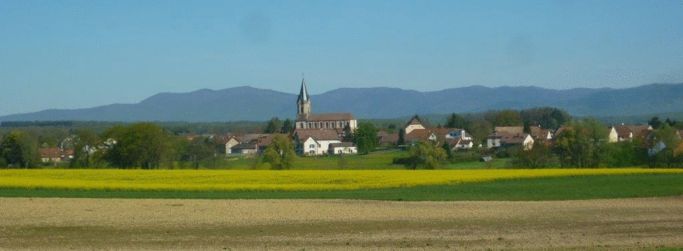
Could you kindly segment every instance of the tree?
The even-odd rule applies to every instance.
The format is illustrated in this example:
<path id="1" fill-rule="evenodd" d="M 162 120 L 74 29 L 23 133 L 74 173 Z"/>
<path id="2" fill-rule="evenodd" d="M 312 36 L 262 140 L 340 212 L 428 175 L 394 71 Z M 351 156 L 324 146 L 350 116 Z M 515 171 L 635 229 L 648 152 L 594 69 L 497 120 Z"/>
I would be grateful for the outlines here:
<path id="1" fill-rule="evenodd" d="M 273 117 L 275 118 L 271 118 L 267 124 L 266 128 L 264 129 L 264 133 L 277 133 L 281 131 L 282 129 L 283 124 L 282 123 L 277 117 Z"/>
<path id="2" fill-rule="evenodd" d="M 523 123 L 521 116 L 519 112 L 514 110 L 503 110 L 496 113 L 494 118 L 493 123 L 496 126 L 521 126 Z"/>
<path id="3" fill-rule="evenodd" d="M 288 134 L 292 132 L 293 132 L 294 128 L 295 128 L 294 124 L 291 119 L 286 119 L 282 124 L 282 126 L 280 132 L 284 134 Z"/>
<path id="4" fill-rule="evenodd" d="M 400 130 L 399 128 L 398 136 L 397 145 L 401 146 L 405 144 L 405 129 L 401 128 Z"/>
<path id="5" fill-rule="evenodd" d="M 167 133 L 160 127 L 154 124 L 148 123 L 140 123 L 127 126 L 116 126 L 105 132 L 105 137 L 113 139 L 117 142 L 108 150 L 104 157 L 108 162 L 114 166 L 123 168 L 140 167 L 147 169 L 159 168 L 162 160 L 170 155 L 169 138 Z"/>
<path id="6" fill-rule="evenodd" d="M 101 142 L 99 137 L 96 133 L 89 129 L 79 129 L 75 131 L 73 139 L 74 153 L 74 157 L 71 161 L 70 166 L 73 167 L 92 167 L 96 161 L 95 160 L 93 154 L 97 151 L 97 147 Z"/>
<path id="7" fill-rule="evenodd" d="M 679 135 L 677 135 L 677 130 L 666 123 L 663 123 L 661 127 L 654 132 L 654 136 L 651 140 L 651 145 L 656 145 L 662 143 L 666 147 L 653 154 L 650 159 L 650 166 L 655 167 L 672 167 L 681 166 L 682 162 L 683 162 L 681 156 L 677 153 L 676 148 L 681 144 L 681 140 Z"/>
<path id="8" fill-rule="evenodd" d="M 410 156 L 400 161 L 407 167 L 411 169 L 416 169 L 421 167 L 428 169 L 433 169 L 438 168 L 440 162 L 446 158 L 446 153 L 443 148 L 436 146 L 430 142 L 419 142 L 412 146 L 408 150 Z"/>
<path id="9" fill-rule="evenodd" d="M 604 148 L 607 143 L 608 131 L 606 127 L 596 120 L 592 119 L 586 119 L 572 122 L 568 124 L 567 128 L 557 137 L 554 151 L 560 156 L 560 162 L 563 167 L 598 167 L 604 157 L 603 152 Z"/>
<path id="10" fill-rule="evenodd" d="M 358 152 L 362 154 L 367 154 L 371 151 L 375 149 L 378 144 L 378 140 L 377 131 L 378 131 L 372 123 L 361 123 L 354 133 L 354 142 L 358 148 Z"/>
<path id="11" fill-rule="evenodd" d="M 37 140 L 26 133 L 22 131 L 13 131 L 6 135 L 0 143 L 0 156 L 9 167 L 20 167 L 27 168 L 36 166 L 38 162 L 38 146 Z"/>
<path id="12" fill-rule="evenodd" d="M 537 141 L 531 150 L 523 151 L 517 151 L 513 154 L 512 165 L 517 168 L 539 168 L 548 167 L 552 164 L 554 156 L 551 150 L 548 146 L 541 142 Z"/>
<path id="13" fill-rule="evenodd" d="M 571 120 L 571 116 L 565 111 L 557 108 L 549 107 L 541 107 L 537 108 L 526 109 L 519 112 L 525 125 L 534 126 L 540 126 L 543 128 L 552 129 L 556 129 L 563 125 Z"/>
<path id="14" fill-rule="evenodd" d="M 656 116 L 654 117 L 653 117 L 648 121 L 648 125 L 652 126 L 653 129 L 657 129 L 662 125 L 662 121 Z"/>
<path id="15" fill-rule="evenodd" d="M 468 122 L 463 116 L 453 113 L 449 116 L 449 117 L 446 124 L 446 127 L 451 128 L 464 128 L 468 127 Z"/>
<path id="16" fill-rule="evenodd" d="M 264 152 L 263 157 L 264 162 L 269 163 L 272 169 L 289 169 L 293 164 L 296 154 L 291 140 L 287 137 L 283 135 L 276 135 L 273 139 L 271 143 Z"/>
<path id="17" fill-rule="evenodd" d="M 482 143 L 487 137 L 491 132 L 493 128 L 490 122 L 484 119 L 476 119 L 468 123 L 468 127 L 464 129 L 474 138 L 475 142 L 480 143 Z"/>
<path id="18" fill-rule="evenodd" d="M 199 168 L 201 162 L 210 158 L 213 157 L 215 152 L 214 147 L 210 140 L 208 138 L 198 137 L 186 144 L 181 155 L 181 160 L 185 161 L 189 161 L 195 169 Z"/>

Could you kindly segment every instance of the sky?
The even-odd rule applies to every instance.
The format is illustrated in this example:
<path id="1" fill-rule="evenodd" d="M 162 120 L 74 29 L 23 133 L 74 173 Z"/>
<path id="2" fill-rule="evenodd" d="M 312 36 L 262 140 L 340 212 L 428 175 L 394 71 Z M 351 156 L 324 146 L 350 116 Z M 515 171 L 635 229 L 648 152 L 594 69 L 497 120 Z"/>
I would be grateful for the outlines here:
<path id="1" fill-rule="evenodd" d="M 382 86 L 427 91 L 475 85 L 494 86 L 535 86 L 558 89 L 581 87 L 604 87 L 623 88 L 652 83 L 683 83 L 683 0 L 581 0 L 498 1 L 362 0 L 329 1 L 325 0 L 254 1 L 93 0 L 73 1 L 49 0 L 0 0 L 0 115 L 35 111 L 52 108 L 81 108 L 114 103 L 134 103 L 160 92 L 186 92 L 204 88 L 217 89 L 248 85 L 254 87 L 296 93 L 303 73 L 313 94 L 344 87 L 371 87 Z"/>

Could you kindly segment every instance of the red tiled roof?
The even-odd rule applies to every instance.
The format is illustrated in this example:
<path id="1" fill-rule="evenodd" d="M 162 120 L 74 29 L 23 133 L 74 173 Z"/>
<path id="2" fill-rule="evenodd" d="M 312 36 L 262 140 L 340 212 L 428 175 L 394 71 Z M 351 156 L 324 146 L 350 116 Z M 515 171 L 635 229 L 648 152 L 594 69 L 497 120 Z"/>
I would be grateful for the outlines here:
<path id="1" fill-rule="evenodd" d="M 60 158 L 62 154 L 61 150 L 59 148 L 55 147 L 51 148 L 43 148 L 39 149 L 39 154 L 41 158 Z"/>

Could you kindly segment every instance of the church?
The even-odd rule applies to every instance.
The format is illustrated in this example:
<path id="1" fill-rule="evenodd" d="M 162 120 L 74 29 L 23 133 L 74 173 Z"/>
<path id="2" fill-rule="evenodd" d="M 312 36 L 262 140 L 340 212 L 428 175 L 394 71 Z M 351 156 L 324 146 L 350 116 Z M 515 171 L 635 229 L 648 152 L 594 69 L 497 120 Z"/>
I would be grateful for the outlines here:
<path id="1" fill-rule="evenodd" d="M 328 129 L 343 130 L 347 125 L 352 132 L 357 128 L 357 121 L 351 113 L 322 113 L 316 114 L 312 113 L 312 106 L 311 99 L 308 92 L 306 84 L 304 79 L 302 79 L 300 92 L 297 99 L 297 117 L 295 125 L 295 129 Z"/>

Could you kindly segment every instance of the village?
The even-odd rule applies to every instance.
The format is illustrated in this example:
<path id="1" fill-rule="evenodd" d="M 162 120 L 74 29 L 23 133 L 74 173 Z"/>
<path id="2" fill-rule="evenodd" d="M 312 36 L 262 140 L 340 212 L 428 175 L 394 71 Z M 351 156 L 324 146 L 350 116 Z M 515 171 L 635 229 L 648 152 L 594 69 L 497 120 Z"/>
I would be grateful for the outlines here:
<path id="1" fill-rule="evenodd" d="M 542 120 L 509 122 L 510 112 L 501 112 L 495 116 L 504 117 L 503 122 L 492 121 L 488 127 L 476 128 L 467 123 L 462 122 L 461 116 L 454 114 L 450 121 L 444 125 L 434 126 L 416 114 L 399 126 L 392 125 L 387 128 L 377 128 L 369 123 L 360 122 L 349 112 L 325 113 L 313 113 L 314 102 L 311 98 L 306 82 L 302 79 L 296 103 L 296 121 L 286 121 L 284 125 L 268 125 L 276 128 L 267 132 L 249 133 L 200 134 L 183 134 L 178 136 L 185 141 L 175 144 L 190 144 L 182 150 L 188 152 L 177 159 L 195 162 L 194 167 L 199 167 L 202 159 L 212 158 L 224 161 L 257 158 L 263 155 L 265 150 L 273 143 L 273 139 L 278 136 L 287 138 L 291 142 L 296 155 L 303 157 L 335 156 L 367 154 L 376 150 L 406 152 L 417 144 L 427 143 L 435 148 L 443 151 L 453 162 L 458 160 L 455 156 L 468 155 L 468 161 L 490 162 L 498 158 L 522 160 L 515 162 L 507 161 L 508 165 L 524 167 L 534 163 L 531 167 L 540 167 L 554 164 L 550 161 L 524 160 L 530 156 L 564 154 L 557 146 L 562 135 L 568 133 L 577 134 L 568 118 L 554 118 L 553 123 L 543 127 Z M 671 149 L 672 159 L 678 158 L 680 138 L 683 130 L 675 129 L 676 121 L 659 121 L 654 117 L 652 123 L 659 127 L 666 125 L 666 130 L 673 131 L 672 139 L 667 139 L 650 124 L 632 125 L 624 124 L 605 126 L 603 139 L 596 139 L 592 144 L 608 143 L 616 145 L 625 142 L 640 150 L 622 154 L 642 155 L 646 152 L 646 158 L 652 158 L 667 149 Z M 119 140 L 113 137 L 104 138 L 86 143 L 77 135 L 69 135 L 52 146 L 38 141 L 38 157 L 42 166 L 71 166 L 78 159 L 86 158 L 85 164 L 89 165 L 98 162 L 90 159 L 103 154 L 115 146 Z M 561 162 L 564 156 L 559 156 L 555 164 L 581 165 L 585 164 L 570 161 L 566 163 Z M 575 146 L 565 146 L 574 143 L 564 139 L 565 151 L 570 151 Z M 535 147 L 545 149 L 542 154 L 532 154 Z M 367 127 L 363 135 L 359 136 L 359 125 Z M 364 144 L 359 147 L 359 137 L 365 137 Z M 478 130 L 478 135 L 474 135 L 467 130 Z M 647 164 L 652 162 L 641 160 L 640 164 Z M 634 161 L 620 165 L 635 164 Z M 557 120 L 568 120 L 561 123 L 557 123 Z M 203 143 L 203 147 L 192 142 Z M 574 153 L 564 152 L 569 156 Z M 549 117 L 542 112 L 541 116 Z M 668 165 L 674 162 L 667 160 Z M 395 159 L 396 164 L 402 162 Z M 590 162 L 594 165 L 600 162 Z"/>

